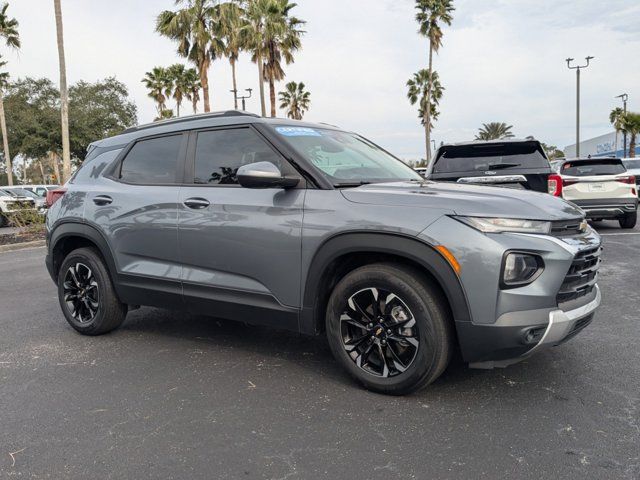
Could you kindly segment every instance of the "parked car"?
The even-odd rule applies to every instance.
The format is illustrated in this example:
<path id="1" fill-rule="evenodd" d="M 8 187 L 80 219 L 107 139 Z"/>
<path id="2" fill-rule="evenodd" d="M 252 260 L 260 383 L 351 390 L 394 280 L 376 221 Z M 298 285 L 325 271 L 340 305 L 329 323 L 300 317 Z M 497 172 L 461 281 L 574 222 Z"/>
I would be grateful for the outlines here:
<path id="1" fill-rule="evenodd" d="M 232 111 L 171 120 L 129 129 L 122 134 L 96 142 L 81 168 L 48 211 L 46 265 L 57 288 L 62 313 L 73 328 L 85 335 L 105 334 L 121 325 L 129 309 L 144 305 L 189 311 L 310 334 L 325 334 L 336 360 L 367 389 L 401 395 L 434 381 L 444 370 L 457 346 L 472 367 L 507 366 L 549 346 L 568 340 L 589 324 L 601 300 L 596 277 L 600 261 L 600 237 L 585 223 L 583 213 L 576 207 L 549 194 L 469 185 L 427 182 L 403 162 L 361 136 L 326 125 L 268 118 Z"/>
<path id="2" fill-rule="evenodd" d="M 620 159 L 610 158 L 592 158 L 565 161 L 560 168 L 559 173 L 549 177 L 549 193 L 569 201 L 578 206 L 586 212 L 587 217 L 596 221 L 604 219 L 617 219 L 621 227 L 627 229 L 634 228 L 637 220 L 638 196 L 635 176 L 629 174 Z"/>
<path id="3" fill-rule="evenodd" d="M 640 159 L 632 158 L 626 158 L 622 160 L 623 164 L 630 175 L 634 175 L 636 180 L 636 190 L 640 197 Z"/>
<path id="4" fill-rule="evenodd" d="M 0 190 L 0 227 L 5 227 L 8 223 L 7 215 L 24 208 L 35 208 L 35 203 L 33 199 L 2 187 Z"/>
<path id="5" fill-rule="evenodd" d="M 566 159 L 562 158 L 564 159 L 551 160 L 550 163 L 551 168 L 553 172 L 557 173 L 559 170 L 561 166 L 565 161 Z"/>
<path id="6" fill-rule="evenodd" d="M 436 181 L 445 181 L 469 184 L 480 184 L 546 192 L 548 177 L 552 172 L 547 156 L 539 141 L 535 140 L 502 139 L 489 141 L 476 141 L 442 145 L 436 152 L 427 172 L 427 178 Z"/>
<path id="7" fill-rule="evenodd" d="M 414 171 L 415 171 L 423 177 L 425 177 L 427 173 L 427 167 L 414 167 Z"/>
<path id="8" fill-rule="evenodd" d="M 43 198 L 46 196 L 47 192 L 55 189 L 59 188 L 59 185 L 20 185 L 19 187 L 33 192 L 34 193 Z"/>
<path id="9" fill-rule="evenodd" d="M 41 213 L 44 213 L 47 207 L 45 202 L 45 198 L 42 197 L 30 190 L 23 187 L 18 187 L 12 186 L 10 187 L 2 187 L 7 191 L 15 193 L 20 196 L 21 196 L 33 199 L 36 207 Z"/>

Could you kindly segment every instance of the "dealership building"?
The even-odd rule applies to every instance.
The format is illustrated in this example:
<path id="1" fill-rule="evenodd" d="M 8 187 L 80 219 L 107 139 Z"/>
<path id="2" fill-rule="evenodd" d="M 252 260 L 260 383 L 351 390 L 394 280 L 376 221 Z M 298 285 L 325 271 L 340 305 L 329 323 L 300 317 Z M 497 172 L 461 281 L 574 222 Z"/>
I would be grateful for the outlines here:
<path id="1" fill-rule="evenodd" d="M 612 132 L 607 134 L 596 137 L 580 142 L 580 157 L 623 157 L 623 134 Z M 572 144 L 563 149 L 566 158 L 574 158 L 576 155 L 576 145 Z M 635 151 L 638 158 L 640 155 L 640 145 L 637 145 Z M 627 158 L 629 155 L 629 135 L 627 135 Z"/>

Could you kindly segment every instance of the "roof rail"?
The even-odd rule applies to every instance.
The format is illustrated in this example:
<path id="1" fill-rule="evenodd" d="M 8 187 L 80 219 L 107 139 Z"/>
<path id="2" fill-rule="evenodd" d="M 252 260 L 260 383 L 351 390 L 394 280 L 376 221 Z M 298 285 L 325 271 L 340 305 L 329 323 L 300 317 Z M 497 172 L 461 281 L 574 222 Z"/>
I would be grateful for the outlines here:
<path id="1" fill-rule="evenodd" d="M 226 117 L 246 116 L 260 118 L 260 116 L 249 112 L 237 110 L 225 110 L 227 111 L 212 112 L 185 116 L 167 119 L 128 128 L 122 132 L 125 134 L 159 126 L 170 125 L 195 120 Z"/>

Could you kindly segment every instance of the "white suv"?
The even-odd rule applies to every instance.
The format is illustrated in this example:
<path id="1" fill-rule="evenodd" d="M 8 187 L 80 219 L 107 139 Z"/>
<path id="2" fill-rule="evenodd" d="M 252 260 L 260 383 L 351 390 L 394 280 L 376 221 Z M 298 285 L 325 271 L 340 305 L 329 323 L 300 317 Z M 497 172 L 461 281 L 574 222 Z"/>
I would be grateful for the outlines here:
<path id="1" fill-rule="evenodd" d="M 558 174 L 551 175 L 548 181 L 549 193 L 563 198 L 582 208 L 586 213 L 588 218 L 598 221 L 604 219 L 617 219 L 622 228 L 632 228 L 636 225 L 638 201 L 638 197 L 635 177 L 629 174 L 620 159 L 610 158 L 602 159 L 579 159 L 566 161 L 558 168 Z"/>
<path id="2" fill-rule="evenodd" d="M 8 222 L 6 215 L 22 208 L 36 208 L 34 199 L 28 197 L 8 190 L 0 189 L 0 227 L 6 226 Z"/>

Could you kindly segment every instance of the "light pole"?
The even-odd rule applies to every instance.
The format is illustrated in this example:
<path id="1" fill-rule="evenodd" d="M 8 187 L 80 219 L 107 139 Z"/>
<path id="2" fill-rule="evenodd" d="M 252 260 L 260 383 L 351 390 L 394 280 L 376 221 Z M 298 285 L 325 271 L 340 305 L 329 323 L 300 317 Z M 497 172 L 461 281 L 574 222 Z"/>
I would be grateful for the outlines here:
<path id="1" fill-rule="evenodd" d="M 627 106 L 628 94 L 624 93 L 615 97 L 616 98 L 621 98 L 623 102 L 623 109 L 625 115 L 627 112 Z M 625 158 L 626 156 L 627 134 L 626 130 L 623 130 L 623 153 L 622 157 Z"/>
<path id="2" fill-rule="evenodd" d="M 580 156 L 580 70 L 589 66 L 590 62 L 594 57 L 592 56 L 585 57 L 586 63 L 585 65 L 579 65 L 571 66 L 571 62 L 575 59 L 571 58 L 566 59 L 568 69 L 576 69 L 576 157 L 579 158 Z"/>

